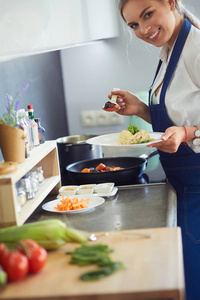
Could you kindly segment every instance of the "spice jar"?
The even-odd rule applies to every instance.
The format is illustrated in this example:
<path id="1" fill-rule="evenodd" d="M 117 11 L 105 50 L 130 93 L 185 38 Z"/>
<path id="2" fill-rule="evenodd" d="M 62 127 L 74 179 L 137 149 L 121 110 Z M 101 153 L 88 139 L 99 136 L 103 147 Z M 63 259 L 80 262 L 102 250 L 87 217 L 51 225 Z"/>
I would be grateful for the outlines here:
<path id="1" fill-rule="evenodd" d="M 39 187 L 39 180 L 37 171 L 33 170 L 31 170 L 30 173 L 30 177 L 32 184 L 34 193 L 36 193 L 38 191 Z"/>
<path id="2" fill-rule="evenodd" d="M 17 194 L 19 202 L 22 208 L 22 205 L 23 207 L 26 202 L 26 193 L 24 187 L 20 186 L 17 188 Z"/>
<path id="3" fill-rule="evenodd" d="M 44 180 L 44 176 L 42 168 L 42 166 L 38 166 L 36 170 L 37 170 L 38 177 L 39 181 L 39 183 L 42 183 Z"/>
<path id="4" fill-rule="evenodd" d="M 29 200 L 34 198 L 34 192 L 33 187 L 29 173 L 27 173 L 21 180 L 22 186 L 23 186 L 26 193 L 26 199 Z"/>

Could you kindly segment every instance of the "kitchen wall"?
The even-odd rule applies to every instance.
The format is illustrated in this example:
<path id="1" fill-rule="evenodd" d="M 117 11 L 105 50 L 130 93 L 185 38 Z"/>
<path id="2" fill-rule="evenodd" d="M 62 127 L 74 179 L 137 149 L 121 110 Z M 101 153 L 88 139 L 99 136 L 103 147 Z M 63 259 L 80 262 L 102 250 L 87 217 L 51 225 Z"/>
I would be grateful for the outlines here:
<path id="1" fill-rule="evenodd" d="M 83 127 L 81 121 L 81 112 L 91 110 L 100 110 L 104 103 L 108 100 L 107 96 L 113 88 L 119 88 L 123 90 L 128 90 L 137 93 L 141 91 L 148 91 L 151 84 L 157 66 L 159 49 L 145 43 L 135 38 L 133 34 L 128 31 L 118 14 L 120 34 L 118 38 L 110 39 L 80 47 L 66 49 L 61 51 L 61 58 L 67 113 L 70 134 L 91 133 L 97 134 L 102 133 L 117 132 L 127 127 L 130 121 L 129 117 L 123 117 L 124 122 L 123 124 L 108 126 Z M 186 6 L 196 15 L 200 16 L 200 2 L 195 0 L 185 1 Z"/>
<path id="2" fill-rule="evenodd" d="M 96 110 L 100 110 L 106 101 L 108 101 L 108 95 L 113 88 L 119 88 L 123 90 L 129 90 L 135 93 L 142 90 L 148 91 L 150 85 L 157 65 L 157 55 L 158 49 L 152 47 L 134 38 L 119 22 L 120 34 L 119 38 L 115 38 L 80 47 L 62 50 L 61 53 L 61 60 L 66 103 L 70 134 L 85 133 L 98 133 L 117 132 L 125 128 L 129 122 L 128 117 L 123 117 L 125 123 L 117 125 L 90 127 L 82 127 L 81 118 L 81 111 Z"/>
<path id="3" fill-rule="evenodd" d="M 19 91 L 29 82 L 29 88 L 24 92 L 20 98 L 20 108 L 24 108 L 27 109 L 27 104 L 33 104 L 35 113 L 35 117 L 41 117 L 41 124 L 46 130 L 46 140 L 55 139 L 59 137 L 68 135 L 68 129 L 67 120 L 65 112 L 64 92 L 63 91 L 62 77 L 59 51 L 36 55 L 16 59 L 6 62 L 0 63 L 0 117 L 5 110 L 6 100 L 6 95 L 7 93 L 13 96 Z M 2 159 L 1 152 L 0 154 L 0 162 Z"/>

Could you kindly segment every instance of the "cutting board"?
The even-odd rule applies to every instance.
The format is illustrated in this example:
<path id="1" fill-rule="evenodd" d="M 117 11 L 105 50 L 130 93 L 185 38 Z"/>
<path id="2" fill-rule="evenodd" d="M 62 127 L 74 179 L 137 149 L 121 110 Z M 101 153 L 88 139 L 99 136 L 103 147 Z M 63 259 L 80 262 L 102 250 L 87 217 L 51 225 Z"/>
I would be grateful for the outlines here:
<path id="1" fill-rule="evenodd" d="M 112 300 L 145 299 L 171 299 L 184 300 L 184 282 L 181 232 L 180 228 L 157 228 L 155 229 L 145 229 L 103 233 L 96 233 L 98 241 L 89 243 L 103 243 L 108 244 L 115 251 L 110 254 L 114 261 L 123 261 L 126 268 L 102 280 L 90 282 L 83 282 L 78 277 L 84 272 L 94 269 L 94 266 L 77 267 L 79 266 L 69 264 L 70 256 L 65 254 L 66 251 L 71 251 L 80 244 L 73 243 L 69 243 L 57 251 L 48 252 L 48 263 L 40 274 L 30 275 L 20 282 L 14 283 L 9 283 L 0 293 L 0 299 L 25 299 L 30 300 L 34 299 L 45 300 L 60 300 L 64 299 L 71 300 Z"/>

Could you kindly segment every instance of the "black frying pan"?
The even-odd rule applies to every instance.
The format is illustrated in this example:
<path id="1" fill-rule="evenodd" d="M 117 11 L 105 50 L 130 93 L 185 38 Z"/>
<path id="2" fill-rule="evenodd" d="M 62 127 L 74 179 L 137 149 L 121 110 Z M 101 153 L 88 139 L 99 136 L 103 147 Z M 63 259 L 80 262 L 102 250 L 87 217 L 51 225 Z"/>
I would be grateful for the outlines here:
<path id="1" fill-rule="evenodd" d="M 117 185 L 124 185 L 131 184 L 135 179 L 140 177 L 143 173 L 146 167 L 147 163 L 147 158 L 141 157 L 136 157 L 127 156 L 123 157 L 110 157 L 79 161 L 71 164 L 66 167 L 68 174 L 73 183 L 78 185 L 83 184 L 94 183 L 113 182 Z M 82 173 L 81 171 L 85 168 L 91 168 L 91 167 L 95 168 L 99 163 L 103 163 L 107 166 L 113 167 L 112 166 L 124 168 L 123 170 L 114 171 L 98 173 Z"/>

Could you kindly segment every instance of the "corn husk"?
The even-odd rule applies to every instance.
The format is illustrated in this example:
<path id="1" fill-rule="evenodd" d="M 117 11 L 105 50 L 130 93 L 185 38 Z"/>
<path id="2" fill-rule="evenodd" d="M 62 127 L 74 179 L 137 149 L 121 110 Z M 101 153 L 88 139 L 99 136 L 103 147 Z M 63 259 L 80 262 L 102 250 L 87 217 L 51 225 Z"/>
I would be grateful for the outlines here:
<path id="1" fill-rule="evenodd" d="M 43 247 L 48 250 L 51 250 L 59 248 L 67 242 L 72 242 L 83 243 L 88 241 L 90 234 L 84 231 L 77 230 L 67 226 L 64 222 L 56 219 L 46 220 L 29 223 L 19 226 L 13 226 L 1 229 L 0 230 L 0 243 L 4 243 L 10 246 L 15 245 L 19 241 L 23 239 L 32 239 L 34 240 Z"/>

